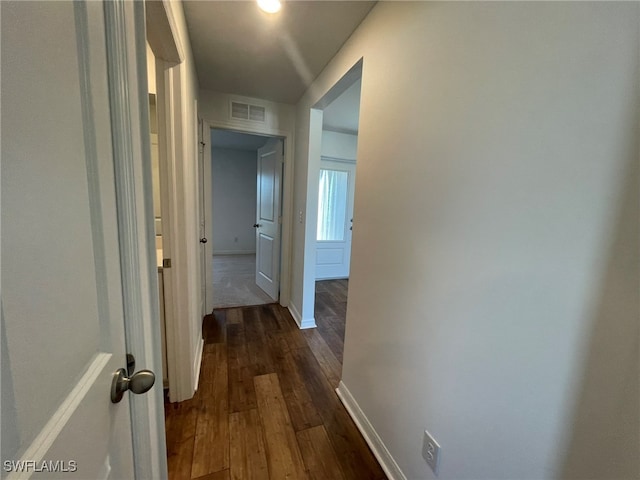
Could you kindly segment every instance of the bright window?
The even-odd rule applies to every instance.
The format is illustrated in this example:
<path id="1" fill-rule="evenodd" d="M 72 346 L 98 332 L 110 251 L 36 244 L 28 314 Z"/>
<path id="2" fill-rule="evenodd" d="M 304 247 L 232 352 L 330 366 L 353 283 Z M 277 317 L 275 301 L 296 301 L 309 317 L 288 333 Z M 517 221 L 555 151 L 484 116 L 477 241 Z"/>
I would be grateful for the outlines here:
<path id="1" fill-rule="evenodd" d="M 348 180 L 348 172 L 335 170 L 320 169 L 318 213 L 317 234 L 317 241 L 345 241 L 346 223 Z"/>

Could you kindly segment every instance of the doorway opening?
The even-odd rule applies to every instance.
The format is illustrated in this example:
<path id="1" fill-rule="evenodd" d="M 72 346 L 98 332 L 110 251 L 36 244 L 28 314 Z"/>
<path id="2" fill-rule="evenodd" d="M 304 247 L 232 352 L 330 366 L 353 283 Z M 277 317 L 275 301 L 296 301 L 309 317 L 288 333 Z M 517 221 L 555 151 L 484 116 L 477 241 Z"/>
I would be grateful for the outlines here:
<path id="1" fill-rule="evenodd" d="M 284 161 L 284 143 L 283 138 L 212 128 L 210 132 L 211 160 L 211 197 L 211 258 L 213 301 L 213 309 L 267 304 L 280 301 L 280 264 L 282 229 L 282 184 Z"/>
<path id="2" fill-rule="evenodd" d="M 147 72 L 149 108 L 150 144 L 152 179 L 154 228 L 155 239 L 156 263 L 158 275 L 158 298 L 161 344 L 162 385 L 164 389 L 169 389 L 169 381 L 167 357 L 164 280 L 163 257 L 164 259 L 163 244 L 162 204 L 167 202 L 162 200 L 161 176 L 167 176 L 160 161 L 159 137 L 160 133 L 158 118 L 158 96 L 156 66 L 157 62 L 151 47 L 147 41 L 146 48 Z M 168 244 L 168 237 L 166 243 Z"/>
<path id="3" fill-rule="evenodd" d="M 305 278 L 313 281 L 304 284 L 313 286 L 313 314 L 318 331 L 341 364 L 343 360 L 352 240 L 353 231 L 357 226 L 357 218 L 354 214 L 357 164 L 357 149 L 360 103 L 361 79 L 361 66 L 359 63 L 339 81 L 321 100 L 313 110 L 315 119 L 310 126 L 310 136 L 314 136 L 319 146 L 310 158 L 309 185 L 318 185 L 315 189 L 309 191 L 309 197 L 313 196 L 316 203 L 311 205 L 317 215 L 314 241 L 309 242 L 309 248 L 314 248 L 313 265 L 305 266 Z"/>

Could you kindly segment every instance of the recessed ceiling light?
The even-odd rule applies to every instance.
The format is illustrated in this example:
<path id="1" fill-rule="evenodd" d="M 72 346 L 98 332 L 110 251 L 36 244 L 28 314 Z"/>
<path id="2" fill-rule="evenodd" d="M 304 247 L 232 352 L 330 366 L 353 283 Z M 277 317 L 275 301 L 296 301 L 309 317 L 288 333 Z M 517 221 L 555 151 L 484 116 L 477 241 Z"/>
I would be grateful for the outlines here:
<path id="1" fill-rule="evenodd" d="M 257 0 L 258 6 L 264 11 L 268 13 L 275 13 L 281 10 L 281 2 L 278 0 Z"/>

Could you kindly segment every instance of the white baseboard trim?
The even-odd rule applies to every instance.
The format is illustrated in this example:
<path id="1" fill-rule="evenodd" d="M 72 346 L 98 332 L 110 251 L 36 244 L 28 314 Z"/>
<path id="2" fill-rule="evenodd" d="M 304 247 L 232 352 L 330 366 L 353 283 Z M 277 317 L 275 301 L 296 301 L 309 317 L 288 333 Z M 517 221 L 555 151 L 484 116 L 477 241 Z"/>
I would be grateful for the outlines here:
<path id="1" fill-rule="evenodd" d="M 257 251 L 253 250 L 223 250 L 219 251 L 215 251 L 211 254 L 214 256 L 221 255 L 251 255 L 249 254 L 255 255 Z"/>
<path id="2" fill-rule="evenodd" d="M 295 305 L 291 301 L 287 307 L 291 314 L 293 318 L 301 330 L 302 329 L 316 328 L 315 318 L 306 319 L 302 319 L 302 317 Z"/>
<path id="3" fill-rule="evenodd" d="M 316 281 L 333 280 L 340 280 L 344 279 L 348 280 L 349 278 L 349 276 L 329 276 L 327 277 L 316 277 Z"/>
<path id="4" fill-rule="evenodd" d="M 197 391 L 199 383 L 199 379 L 202 361 L 203 349 L 204 343 L 204 339 L 200 339 L 199 343 L 198 343 L 195 357 L 194 362 L 194 381 L 193 383 L 194 387 L 194 391 Z"/>
<path id="5" fill-rule="evenodd" d="M 341 380 L 336 392 L 341 401 L 367 443 L 386 474 L 390 480 L 408 480 L 399 467 L 375 430 L 344 383 Z"/>
<path id="6" fill-rule="evenodd" d="M 301 316 L 295 305 L 291 301 L 287 307 L 293 318 L 300 328 L 302 321 Z"/>
<path id="7" fill-rule="evenodd" d="M 314 316 L 311 318 L 307 319 L 303 319 L 300 325 L 301 330 L 302 329 L 306 329 L 315 328 L 317 327 Z"/>

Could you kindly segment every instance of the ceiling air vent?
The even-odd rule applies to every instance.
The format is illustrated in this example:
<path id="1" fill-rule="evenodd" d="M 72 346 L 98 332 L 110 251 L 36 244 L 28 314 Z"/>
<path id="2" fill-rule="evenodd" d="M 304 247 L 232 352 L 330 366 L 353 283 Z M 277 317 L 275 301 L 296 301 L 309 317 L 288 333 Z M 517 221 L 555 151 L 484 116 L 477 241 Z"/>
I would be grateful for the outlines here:
<path id="1" fill-rule="evenodd" d="M 261 106 L 232 101 L 231 104 L 231 117 L 235 119 L 248 120 L 262 122 L 264 122 L 266 118 L 266 112 L 265 107 Z"/>

